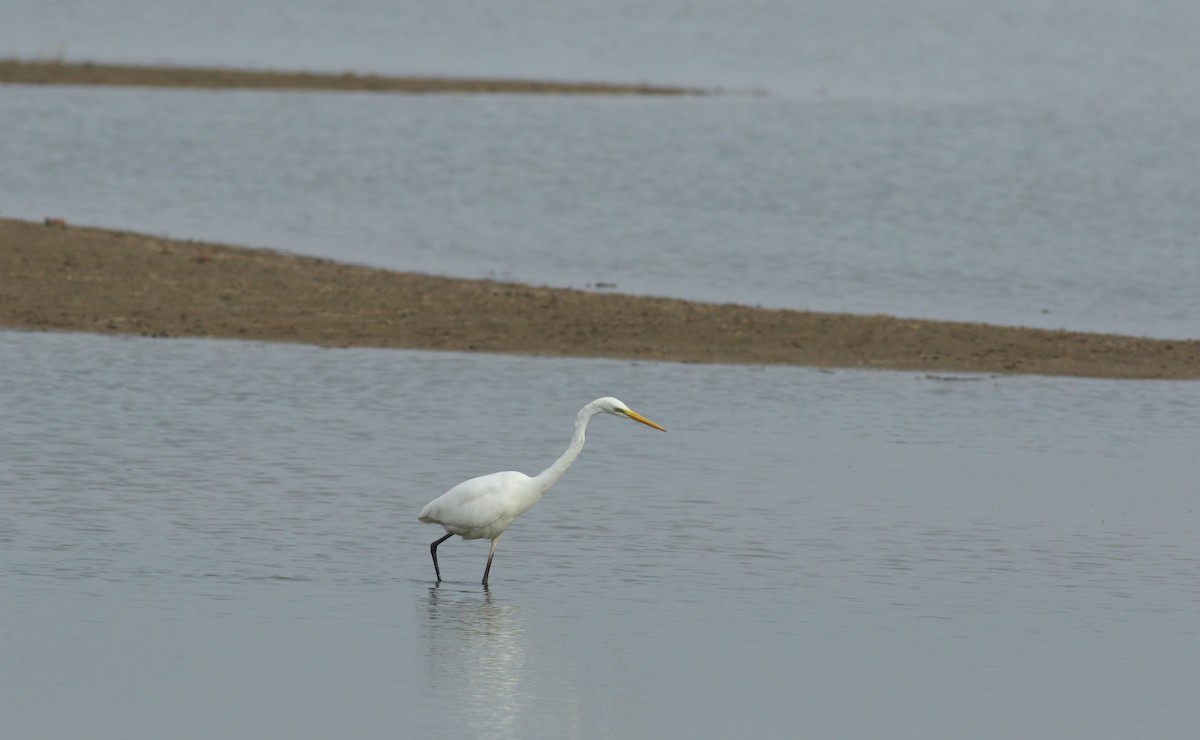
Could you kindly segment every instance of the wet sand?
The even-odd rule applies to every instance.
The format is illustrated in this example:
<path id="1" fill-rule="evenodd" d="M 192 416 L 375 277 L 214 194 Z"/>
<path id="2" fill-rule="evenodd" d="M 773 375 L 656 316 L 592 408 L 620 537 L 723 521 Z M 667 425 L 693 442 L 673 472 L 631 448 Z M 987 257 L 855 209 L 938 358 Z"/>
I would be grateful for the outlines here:
<path id="1" fill-rule="evenodd" d="M 341 347 L 409 348 L 646 360 L 890 369 L 938 372 L 1016 373 L 1117 378 L 1200 379 L 1200 340 L 1179 341 L 902 318 L 778 310 L 387 271 L 276 252 L 69 225 L 52 219 L 43 224 L 0 218 L 0 327 L 27 330 L 79 331 L 159 337 L 204 337 L 309 343 Z"/>
<path id="2" fill-rule="evenodd" d="M 622 84 L 476 78 L 389 76 L 351 73 L 333 74 L 326 73 L 191 67 L 122 65 L 52 60 L 30 61 L 0 58 L 0 84 L 81 85 L 134 86 L 218 89 L 260 89 L 314 91 L 360 91 L 386 93 L 491 93 L 629 95 L 674 95 L 705 94 L 699 89 L 641 84 Z"/>

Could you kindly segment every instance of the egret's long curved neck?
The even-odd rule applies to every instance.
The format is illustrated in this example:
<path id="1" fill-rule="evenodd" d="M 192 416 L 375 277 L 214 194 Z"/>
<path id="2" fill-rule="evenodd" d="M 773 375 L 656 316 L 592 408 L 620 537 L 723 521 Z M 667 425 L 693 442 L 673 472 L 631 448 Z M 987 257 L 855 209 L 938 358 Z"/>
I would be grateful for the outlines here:
<path id="1" fill-rule="evenodd" d="M 543 493 L 561 477 L 575 460 L 584 446 L 586 428 L 589 421 L 600 410 L 590 404 L 580 410 L 576 419 L 574 433 L 566 450 L 553 464 L 534 478 Z"/>

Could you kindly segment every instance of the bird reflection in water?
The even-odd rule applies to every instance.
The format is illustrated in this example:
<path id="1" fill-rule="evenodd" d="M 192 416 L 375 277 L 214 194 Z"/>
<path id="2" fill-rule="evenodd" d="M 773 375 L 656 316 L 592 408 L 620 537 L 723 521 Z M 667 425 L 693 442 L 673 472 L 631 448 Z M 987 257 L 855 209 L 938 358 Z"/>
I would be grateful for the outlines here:
<path id="1" fill-rule="evenodd" d="M 464 723 L 458 730 L 467 735 L 496 737 L 515 736 L 532 697 L 527 672 L 528 650 L 524 623 L 517 605 L 498 603 L 489 592 L 453 590 L 440 586 L 430 587 L 425 605 L 426 618 L 422 628 L 426 635 L 423 641 L 429 679 L 435 693 L 442 696 L 459 696 L 462 715 L 447 720 Z"/>

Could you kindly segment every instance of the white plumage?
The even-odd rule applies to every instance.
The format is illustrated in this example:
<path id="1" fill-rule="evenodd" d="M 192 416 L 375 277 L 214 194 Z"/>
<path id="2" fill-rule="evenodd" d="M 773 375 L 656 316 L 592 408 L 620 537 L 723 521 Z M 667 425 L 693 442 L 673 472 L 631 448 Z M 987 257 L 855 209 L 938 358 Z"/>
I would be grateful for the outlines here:
<path id="1" fill-rule="evenodd" d="M 447 534 L 430 545 L 437 581 L 441 580 L 436 547 L 450 537 L 458 535 L 465 539 L 491 539 L 491 545 L 482 583 L 487 586 L 492 560 L 499 538 L 515 519 L 534 505 L 551 485 L 559 479 L 576 458 L 584 445 L 586 426 L 593 416 L 602 412 L 626 417 L 663 431 L 662 427 L 631 410 L 616 398 L 604 397 L 595 400 L 583 407 L 576 417 L 574 433 L 566 450 L 549 468 L 534 477 L 515 471 L 504 471 L 471 479 L 460 483 L 426 505 L 419 513 L 420 522 L 442 524 Z"/>

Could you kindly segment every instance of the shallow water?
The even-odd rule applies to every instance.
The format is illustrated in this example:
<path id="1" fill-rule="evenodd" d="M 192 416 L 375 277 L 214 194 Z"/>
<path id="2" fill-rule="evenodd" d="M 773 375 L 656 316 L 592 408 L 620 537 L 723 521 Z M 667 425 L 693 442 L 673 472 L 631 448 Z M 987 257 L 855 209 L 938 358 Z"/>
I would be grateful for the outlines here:
<path id="1" fill-rule="evenodd" d="M 13 736 L 516 737 L 790 734 L 797 725 L 823 736 L 926 737 L 1187 737 L 1200 729 L 1193 693 L 1200 663 L 1195 431 L 1200 421 L 1200 387 L 1193 383 L 1121 382 L 610 362 L 12 333 L 0 334 L 0 496 L 1 640 L 5 647 L 0 709 Z M 479 587 L 487 543 L 449 541 L 439 550 L 446 582 L 435 588 L 427 546 L 439 533 L 414 519 L 419 506 L 463 478 L 508 467 L 536 473 L 560 452 L 581 403 L 611 392 L 668 428 L 668 435 L 605 417 L 589 427 L 588 447 L 566 477 L 507 533 L 497 552 L 490 592 Z"/>
<path id="2" fill-rule="evenodd" d="M 659 99 L 431 96 L 13 88 L 5 91 L 7 134 L 0 143 L 7 174 L 0 182 L 0 214 L 35 219 L 52 214 L 70 221 L 282 249 L 392 268 L 580 287 L 608 284 L 626 292 L 794 308 L 891 314 L 1176 337 L 1200 337 L 1199 230 L 1200 111 L 1166 118 L 1141 110 L 859 102 L 838 103 L 746 97 Z"/>
<path id="3" fill-rule="evenodd" d="M 1196 737 L 1195 685 L 1200 684 L 1200 528 L 1195 507 L 1200 385 L 656 364 L 0 333 L 0 714 L 11 737 L 542 737 L 783 736 L 923 738 Z M 0 24 L 2 53 L 85 59 L 715 84 L 737 91 L 717 98 L 669 100 L 447 96 L 413 97 L 7 87 L 0 90 L 0 213 L 280 248 L 399 268 L 806 308 L 892 313 L 1197 337 L 1199 68 L 1196 3 L 880 3 L 708 2 L 628 4 L 293 2 L 289 3 L 18 2 Z M 671 430 L 666 435 L 608 418 L 595 421 L 583 456 L 549 495 L 504 535 L 486 593 L 479 585 L 487 544 L 449 541 L 439 550 L 447 582 L 435 587 L 427 546 L 439 533 L 414 519 L 421 505 L 461 479 L 503 468 L 537 472 L 562 450 L 579 405 L 613 393 Z"/>
<path id="4" fill-rule="evenodd" d="M 505 2 L 381 3 L 372 0 L 178 4 L 129 0 L 81 3 L 17 0 L 0 23 L 0 52 L 21 56 L 431 74 L 499 75 L 723 85 L 735 92 L 717 98 L 653 100 L 487 96 L 378 96 L 5 87 L 1 90 L 0 215 L 68 221 L 277 248 L 395 268 L 579 287 L 607 284 L 632 292 L 798 308 L 893 314 L 1175 337 L 1200 337 L 1200 208 L 1200 44 L 1200 5 L 1184 0 L 1129 4 L 918 0 L 901 6 L 876 0 L 824 6 L 790 0 L 737 3 L 709 0 L 639 4 Z"/>
<path id="5" fill-rule="evenodd" d="M 1191 0 L 1158 0 L 1142 3 L 1016 0 L 999 5 L 978 0 L 911 0 L 902 4 L 876 0 L 824 5 L 800 0 L 667 0 L 655 3 L 515 0 L 456 0 L 438 3 L 388 3 L 375 0 L 264 0 L 250 5 L 233 0 L 164 3 L 151 0 L 10 0 L 0 34 L 0 48 L 10 55 L 141 62 L 370 71 L 407 74 L 495 75 L 537 78 L 623 80 L 766 89 L 789 94 L 896 100 L 1105 100 L 1194 105 L 1200 91 L 1200 54 L 1194 40 L 1200 12 Z"/>

